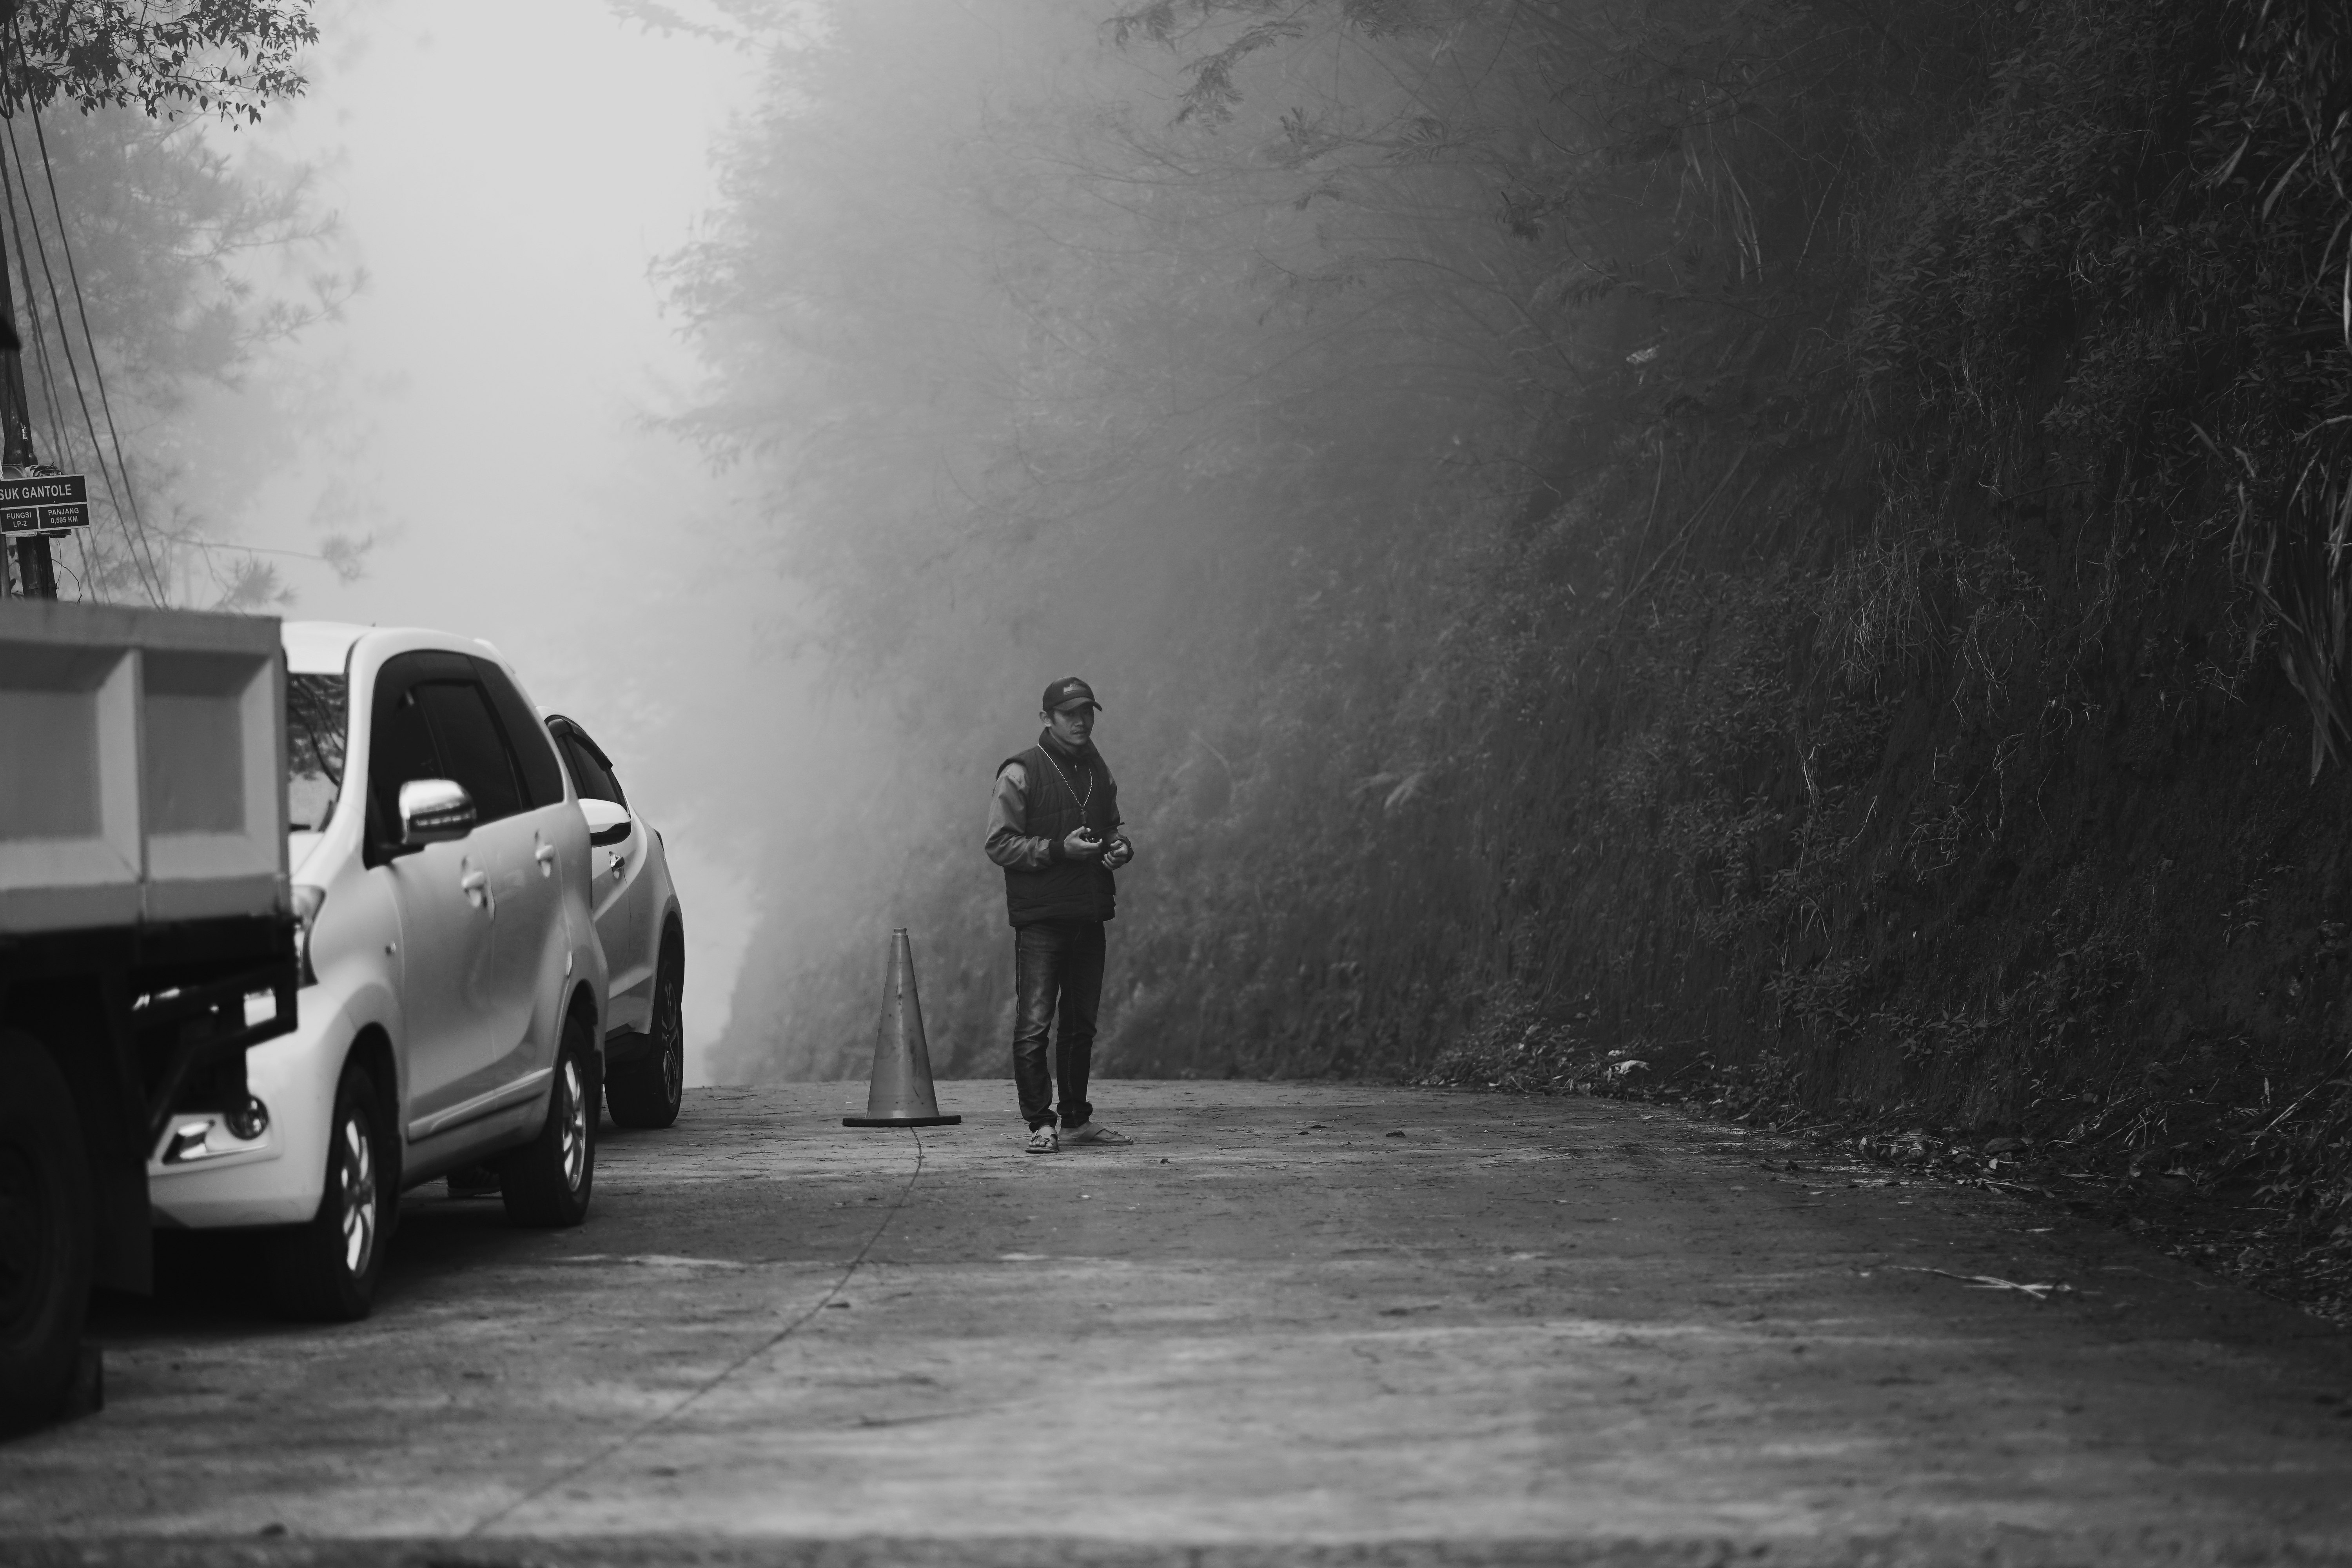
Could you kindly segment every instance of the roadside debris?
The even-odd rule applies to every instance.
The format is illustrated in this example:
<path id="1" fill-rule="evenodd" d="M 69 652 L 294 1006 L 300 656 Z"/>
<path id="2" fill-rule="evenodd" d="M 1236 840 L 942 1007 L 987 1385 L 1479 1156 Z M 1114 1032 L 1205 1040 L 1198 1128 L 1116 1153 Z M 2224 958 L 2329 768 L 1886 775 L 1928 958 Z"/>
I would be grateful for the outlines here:
<path id="1" fill-rule="evenodd" d="M 2039 1301 L 2049 1300 L 2053 1293 L 2070 1293 L 2073 1287 L 2060 1282 L 2034 1283 L 2016 1282 L 1988 1275 L 1967 1276 L 1931 1267 L 1888 1265 L 1889 1271 L 1914 1272 L 1935 1275 L 1959 1281 L 1970 1289 L 2016 1291 Z"/>

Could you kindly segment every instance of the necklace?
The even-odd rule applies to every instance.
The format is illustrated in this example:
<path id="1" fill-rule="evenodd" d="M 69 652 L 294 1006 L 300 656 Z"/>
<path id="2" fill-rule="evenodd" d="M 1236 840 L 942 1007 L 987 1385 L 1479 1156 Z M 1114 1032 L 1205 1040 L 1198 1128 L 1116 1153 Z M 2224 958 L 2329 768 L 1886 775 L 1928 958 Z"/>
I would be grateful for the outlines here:
<path id="1" fill-rule="evenodd" d="M 1085 810 L 1089 804 L 1094 782 L 1091 767 L 1087 766 L 1085 770 L 1088 782 L 1086 795 L 1079 796 L 1054 759 L 1050 748 L 1041 743 L 1038 750 L 1056 773 L 1066 793 L 1077 799 L 1081 811 Z"/>

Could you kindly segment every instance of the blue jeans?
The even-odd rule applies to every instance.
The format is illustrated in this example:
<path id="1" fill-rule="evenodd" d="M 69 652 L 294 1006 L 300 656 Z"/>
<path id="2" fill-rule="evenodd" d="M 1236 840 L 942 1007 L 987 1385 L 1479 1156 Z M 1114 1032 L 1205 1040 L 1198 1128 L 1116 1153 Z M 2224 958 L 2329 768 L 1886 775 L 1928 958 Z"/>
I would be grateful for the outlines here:
<path id="1" fill-rule="evenodd" d="M 1058 1083 L 1060 1123 L 1078 1127 L 1090 1121 L 1092 1109 L 1086 1096 L 1103 976 L 1106 948 L 1104 921 L 1050 920 L 1015 928 L 1016 994 L 1013 1068 L 1021 1114 L 1031 1129 L 1056 1124 L 1053 1093 Z M 1055 1034 L 1049 1070 L 1048 1033 Z"/>

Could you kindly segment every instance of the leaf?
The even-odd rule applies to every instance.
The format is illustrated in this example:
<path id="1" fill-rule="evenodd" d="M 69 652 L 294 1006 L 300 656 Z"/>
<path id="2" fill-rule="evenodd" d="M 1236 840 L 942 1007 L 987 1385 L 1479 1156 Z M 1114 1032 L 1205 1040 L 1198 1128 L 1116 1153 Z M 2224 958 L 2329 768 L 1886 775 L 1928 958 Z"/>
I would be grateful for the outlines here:
<path id="1" fill-rule="evenodd" d="M 2306 147 L 2280 176 L 2260 210 L 2261 218 L 2267 222 L 2273 208 L 2294 176 L 2311 157 L 2311 149 Z"/>
<path id="2" fill-rule="evenodd" d="M 2252 138 L 2250 132 L 2240 143 L 2221 166 L 2210 178 L 2210 183 L 2217 186 L 2226 182 L 2235 171 L 2252 143 Z"/>
<path id="3" fill-rule="evenodd" d="M 1304 25 L 1288 21 L 1261 23 L 1248 29 L 1223 48 L 1192 62 L 1186 68 L 1193 81 L 1181 96 L 1182 107 L 1174 119 L 1180 124 L 1197 116 L 1209 124 L 1229 123 L 1242 95 L 1232 80 L 1234 69 L 1249 56 L 1281 42 L 1302 37 Z"/>

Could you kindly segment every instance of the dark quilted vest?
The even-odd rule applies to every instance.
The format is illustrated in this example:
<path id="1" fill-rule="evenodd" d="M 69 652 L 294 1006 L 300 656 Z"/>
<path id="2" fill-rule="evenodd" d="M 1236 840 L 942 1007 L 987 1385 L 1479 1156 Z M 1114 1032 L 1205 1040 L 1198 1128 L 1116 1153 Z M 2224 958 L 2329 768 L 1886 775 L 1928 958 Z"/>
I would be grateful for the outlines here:
<path id="1" fill-rule="evenodd" d="M 1119 821 L 1116 784 L 1097 755 L 1087 763 L 1057 754 L 1048 759 L 1043 742 L 1001 764 L 999 772 L 1017 762 L 1026 774 L 1024 836 L 1061 840 L 1080 826 L 1090 826 L 1100 838 L 1108 839 Z M 1107 921 L 1114 918 L 1114 875 L 1096 860 L 1057 860 L 1037 869 L 1004 868 L 1010 921 L 1014 927 L 1056 920 Z"/>

